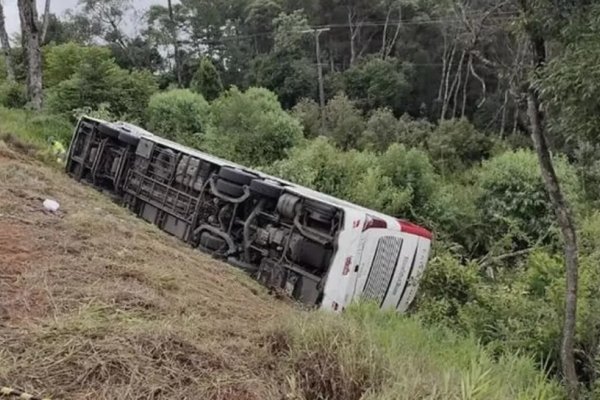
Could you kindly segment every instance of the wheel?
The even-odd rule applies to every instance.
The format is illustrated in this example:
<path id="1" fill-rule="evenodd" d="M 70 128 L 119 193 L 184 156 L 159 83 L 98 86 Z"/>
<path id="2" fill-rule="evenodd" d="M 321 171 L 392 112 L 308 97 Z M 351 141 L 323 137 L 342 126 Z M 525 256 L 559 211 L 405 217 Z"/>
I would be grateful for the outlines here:
<path id="1" fill-rule="evenodd" d="M 238 169 L 234 169 L 229 167 L 222 167 L 219 172 L 219 177 L 230 182 L 235 183 L 239 185 L 249 185 L 252 180 L 257 177 L 254 175 Z"/>
<path id="2" fill-rule="evenodd" d="M 117 129 L 111 127 L 111 126 L 104 124 L 98 124 L 96 128 L 98 131 L 107 136 L 113 138 L 118 139 L 121 132 Z"/>
<path id="3" fill-rule="evenodd" d="M 118 138 L 118 140 L 122 142 L 136 147 L 139 142 L 140 138 L 131 134 L 124 132 L 120 132 Z"/>
<path id="4" fill-rule="evenodd" d="M 225 240 L 208 232 L 203 232 L 200 237 L 200 245 L 205 248 L 214 251 L 221 249 L 226 243 Z"/>
<path id="5" fill-rule="evenodd" d="M 244 193 L 243 187 L 237 184 L 223 179 L 219 179 L 216 183 L 216 189 L 221 193 L 234 198 L 240 198 Z"/>
<path id="6" fill-rule="evenodd" d="M 281 196 L 283 189 L 280 185 L 259 179 L 255 179 L 250 183 L 249 190 L 255 194 L 274 199 L 277 199 Z"/>

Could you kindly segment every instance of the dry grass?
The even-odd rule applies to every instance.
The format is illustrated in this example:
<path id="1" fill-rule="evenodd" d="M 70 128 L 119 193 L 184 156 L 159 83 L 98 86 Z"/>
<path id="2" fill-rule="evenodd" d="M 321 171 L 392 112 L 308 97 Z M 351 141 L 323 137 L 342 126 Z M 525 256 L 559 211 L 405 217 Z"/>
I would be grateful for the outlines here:
<path id="1" fill-rule="evenodd" d="M 260 286 L 232 268 L 207 257 L 139 220 L 92 189 L 76 184 L 61 172 L 32 161 L 0 141 L 0 382 L 58 398 L 97 399 L 203 398 L 224 399 L 280 398 L 280 386 L 270 369 L 270 356 L 262 344 L 263 330 L 270 322 L 288 311 L 288 307 L 273 300 Z M 58 215 L 44 212 L 41 205 L 44 198 L 54 198 L 62 205 Z"/>
<path id="2" fill-rule="evenodd" d="M 31 159 L 32 151 L 12 137 L 10 146 L 0 140 L 0 385 L 8 385 L 58 399 L 287 399 L 291 400 L 494 399 L 560 399 L 560 391 L 540 373 L 529 359 L 515 356 L 495 361 L 472 339 L 459 338 L 447 332 L 423 328 L 414 320 L 360 306 L 343 316 L 301 312 L 269 296 L 261 286 L 233 268 L 205 256 L 128 213 L 95 190 L 73 182 L 65 174 Z M 41 205 L 44 198 L 58 199 L 62 209 L 56 214 L 45 213 Z"/>

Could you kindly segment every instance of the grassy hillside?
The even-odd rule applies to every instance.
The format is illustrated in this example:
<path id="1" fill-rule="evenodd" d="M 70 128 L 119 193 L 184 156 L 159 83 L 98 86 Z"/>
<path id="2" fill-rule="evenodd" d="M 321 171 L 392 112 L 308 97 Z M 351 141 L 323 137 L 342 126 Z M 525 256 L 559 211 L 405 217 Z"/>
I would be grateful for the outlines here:
<path id="1" fill-rule="evenodd" d="M 559 399 L 562 395 L 556 383 L 546 380 L 530 359 L 514 355 L 496 360 L 471 338 L 462 338 L 441 329 L 425 328 L 415 319 L 379 312 L 368 305 L 357 306 L 341 316 L 302 311 L 287 303 L 272 298 L 259 285 L 235 269 L 206 256 L 131 215 L 93 189 L 73 182 L 60 170 L 36 160 L 37 148 L 7 138 L 0 142 L 0 384 L 62 399 L 362 399 Z M 0 111 L 0 131 L 40 145 L 49 134 L 30 121 L 25 112 Z M 58 199 L 62 207 L 56 215 L 43 212 L 41 202 L 46 198 Z"/>

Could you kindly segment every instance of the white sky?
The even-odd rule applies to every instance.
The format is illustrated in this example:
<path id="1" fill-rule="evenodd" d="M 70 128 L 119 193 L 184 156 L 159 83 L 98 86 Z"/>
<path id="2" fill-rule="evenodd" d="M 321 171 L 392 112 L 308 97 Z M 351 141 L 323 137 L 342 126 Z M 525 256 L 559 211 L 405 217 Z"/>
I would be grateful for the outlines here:
<path id="1" fill-rule="evenodd" d="M 19 15 L 17 5 L 17 0 L 1 0 L 4 5 L 6 29 L 10 35 L 19 31 L 20 27 Z M 66 9 L 77 7 L 78 0 L 51 0 L 51 12 L 60 16 Z M 168 0 L 133 0 L 134 7 L 138 10 L 146 9 L 153 4 L 161 4 L 166 5 Z M 39 15 L 42 15 L 45 2 L 45 0 L 37 0 Z M 136 27 L 131 27 L 135 30 Z"/>

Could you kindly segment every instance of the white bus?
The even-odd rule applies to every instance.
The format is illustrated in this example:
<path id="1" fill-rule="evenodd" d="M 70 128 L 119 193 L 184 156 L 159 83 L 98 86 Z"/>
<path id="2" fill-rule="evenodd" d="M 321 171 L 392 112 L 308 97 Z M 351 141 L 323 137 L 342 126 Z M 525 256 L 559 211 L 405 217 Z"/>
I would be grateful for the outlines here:
<path id="1" fill-rule="evenodd" d="M 414 298 L 430 252 L 432 233 L 422 227 L 265 174 L 181 145 L 127 123 L 112 123 L 83 116 L 77 124 L 69 149 L 66 170 L 73 178 L 101 189 L 142 218 L 194 247 L 243 269 L 269 288 L 308 304 L 339 312 L 355 299 L 364 298 L 377 302 L 382 308 L 405 311 Z"/>

